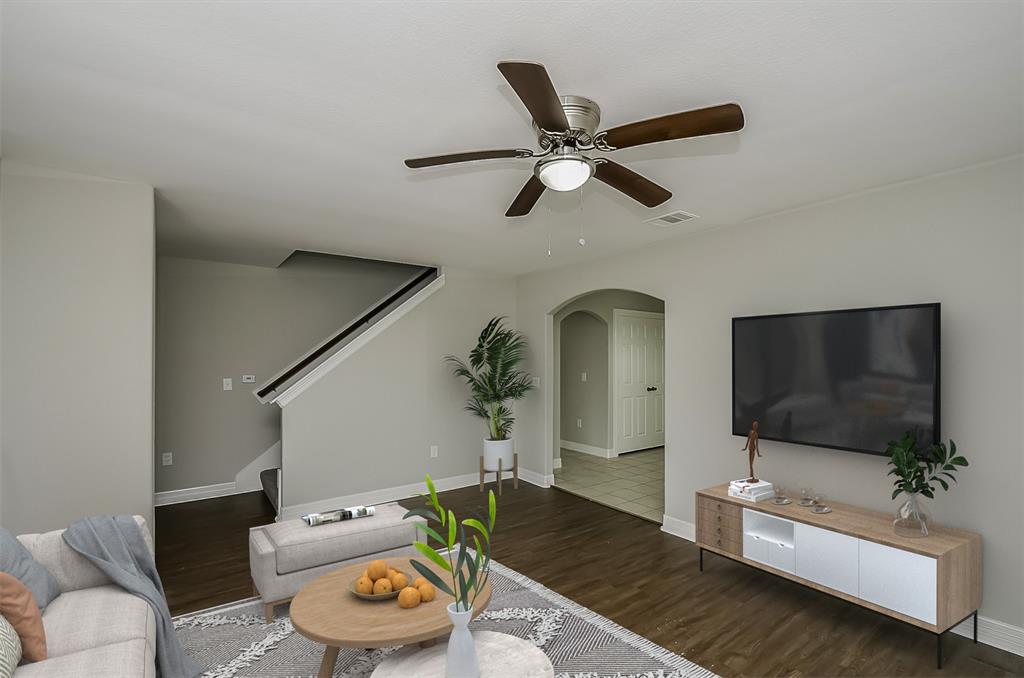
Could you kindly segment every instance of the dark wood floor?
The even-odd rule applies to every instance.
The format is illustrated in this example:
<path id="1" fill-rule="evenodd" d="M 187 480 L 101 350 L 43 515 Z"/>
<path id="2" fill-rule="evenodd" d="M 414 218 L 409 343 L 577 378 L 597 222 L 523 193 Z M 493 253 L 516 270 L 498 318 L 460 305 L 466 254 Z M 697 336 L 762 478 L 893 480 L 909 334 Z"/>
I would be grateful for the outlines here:
<path id="1" fill-rule="evenodd" d="M 705 553 L 705 572 L 698 573 L 698 550 L 692 543 L 663 533 L 657 525 L 555 489 L 541 489 L 525 483 L 500 497 L 494 548 L 495 559 L 633 631 L 723 676 L 894 676 L 899 675 L 986 676 L 1024 675 L 1024 659 L 952 634 L 946 636 L 946 668 L 936 672 L 934 636 L 859 607 L 728 560 Z M 272 520 L 270 507 L 259 493 L 157 508 L 158 564 L 173 614 L 233 601 L 249 595 L 247 527 Z M 465 515 L 484 505 L 479 489 L 472 487 L 441 493 L 442 504 Z M 418 500 L 401 503 L 412 507 Z"/>

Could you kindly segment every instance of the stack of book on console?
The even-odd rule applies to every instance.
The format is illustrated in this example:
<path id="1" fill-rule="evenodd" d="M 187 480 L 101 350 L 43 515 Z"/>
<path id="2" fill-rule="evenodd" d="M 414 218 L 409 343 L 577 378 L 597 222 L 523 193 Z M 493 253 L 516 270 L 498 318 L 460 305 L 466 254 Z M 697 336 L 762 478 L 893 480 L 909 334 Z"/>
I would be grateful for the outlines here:
<path id="1" fill-rule="evenodd" d="M 754 503 L 766 500 L 774 496 L 774 489 L 772 483 L 761 480 L 754 482 L 750 482 L 746 479 L 730 481 L 728 492 L 730 496 Z"/>

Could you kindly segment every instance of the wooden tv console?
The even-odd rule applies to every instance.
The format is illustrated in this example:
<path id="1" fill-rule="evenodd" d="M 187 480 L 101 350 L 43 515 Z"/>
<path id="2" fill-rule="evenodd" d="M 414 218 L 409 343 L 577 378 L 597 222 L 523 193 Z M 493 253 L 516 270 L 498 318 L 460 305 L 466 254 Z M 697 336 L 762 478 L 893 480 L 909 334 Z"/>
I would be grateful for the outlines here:
<path id="1" fill-rule="evenodd" d="M 728 496 L 727 483 L 696 492 L 696 533 L 702 572 L 704 551 L 712 552 L 829 594 L 936 634 L 938 668 L 942 667 L 942 636 L 947 630 L 974 616 L 974 643 L 977 639 L 977 614 L 981 601 L 981 537 L 977 533 L 931 526 L 927 538 L 906 538 L 894 533 L 890 515 L 853 506 L 829 502 L 833 512 L 819 515 L 793 501 L 790 505 L 776 506 L 771 500 L 754 503 Z"/>

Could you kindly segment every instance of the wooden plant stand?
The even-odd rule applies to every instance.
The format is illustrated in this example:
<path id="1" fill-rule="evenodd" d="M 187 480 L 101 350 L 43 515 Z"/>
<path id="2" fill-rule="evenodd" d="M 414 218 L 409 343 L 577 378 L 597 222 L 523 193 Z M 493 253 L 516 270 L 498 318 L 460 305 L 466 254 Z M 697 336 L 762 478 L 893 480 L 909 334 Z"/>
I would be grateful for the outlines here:
<path id="1" fill-rule="evenodd" d="M 501 459 L 499 459 L 497 470 L 489 469 L 485 469 L 484 464 L 484 457 L 482 454 L 479 459 L 480 485 L 480 492 L 484 491 L 486 473 L 496 473 L 496 477 L 498 488 L 498 495 L 501 496 L 502 492 L 502 482 L 503 474 L 509 469 L 503 469 Z M 519 477 L 518 474 L 518 453 L 513 453 L 513 465 L 511 470 L 513 478 L 513 489 L 517 490 Z"/>

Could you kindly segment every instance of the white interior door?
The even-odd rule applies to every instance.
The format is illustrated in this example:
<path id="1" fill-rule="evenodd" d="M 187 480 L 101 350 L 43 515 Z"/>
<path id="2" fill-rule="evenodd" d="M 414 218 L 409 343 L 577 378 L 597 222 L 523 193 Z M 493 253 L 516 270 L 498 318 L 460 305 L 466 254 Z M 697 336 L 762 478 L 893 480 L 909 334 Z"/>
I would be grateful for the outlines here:
<path id="1" fill-rule="evenodd" d="M 660 313 L 613 309 L 614 340 L 614 424 L 615 450 L 617 454 L 664 445 L 664 315 Z"/>

